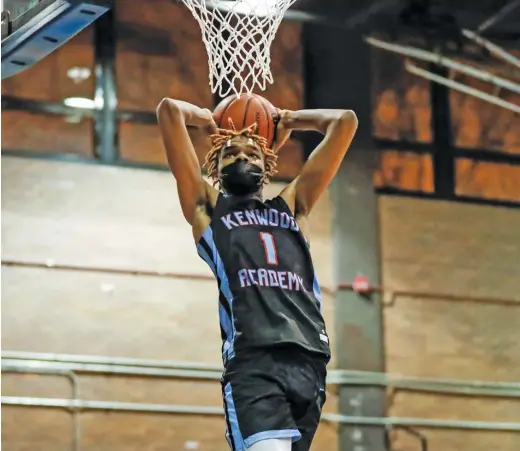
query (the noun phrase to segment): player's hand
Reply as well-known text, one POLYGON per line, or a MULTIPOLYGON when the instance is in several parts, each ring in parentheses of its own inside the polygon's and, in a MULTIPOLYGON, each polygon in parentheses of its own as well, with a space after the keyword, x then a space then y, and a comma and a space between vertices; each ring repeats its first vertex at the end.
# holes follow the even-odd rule
POLYGON ((279 110, 278 115, 278 121, 275 134, 275 139, 272 150, 277 151, 284 145, 286 141, 290 138, 292 130, 287 127, 289 119, 290 112, 285 110, 279 110))

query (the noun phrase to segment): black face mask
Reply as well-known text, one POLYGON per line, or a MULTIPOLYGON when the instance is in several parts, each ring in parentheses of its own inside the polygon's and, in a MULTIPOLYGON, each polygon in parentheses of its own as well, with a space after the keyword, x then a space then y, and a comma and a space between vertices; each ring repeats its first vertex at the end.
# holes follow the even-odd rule
POLYGON ((262 185, 263 175, 262 169, 243 160, 237 160, 223 168, 221 172, 220 182, 223 189, 229 194, 239 196, 246 196, 258 192, 262 185))

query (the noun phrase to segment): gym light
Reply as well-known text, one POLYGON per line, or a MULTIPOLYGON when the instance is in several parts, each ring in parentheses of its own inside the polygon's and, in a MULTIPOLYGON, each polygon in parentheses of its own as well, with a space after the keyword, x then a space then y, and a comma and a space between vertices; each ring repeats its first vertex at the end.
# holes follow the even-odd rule
POLYGON ((94 100, 88 98, 80 97, 69 97, 64 100, 64 104, 67 106, 76 108, 93 109, 95 108, 95 104, 94 100))
POLYGON ((74 83, 78 84, 87 79, 91 76, 91 69, 86 67, 82 67, 74 66, 76 67, 72 67, 67 70, 67 77, 73 80, 75 82, 74 83))

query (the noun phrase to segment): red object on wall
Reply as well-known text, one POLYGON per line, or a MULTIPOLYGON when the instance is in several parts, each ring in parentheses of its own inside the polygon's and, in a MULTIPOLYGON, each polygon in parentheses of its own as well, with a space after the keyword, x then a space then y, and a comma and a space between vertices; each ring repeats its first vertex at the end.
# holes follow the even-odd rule
POLYGON ((354 279, 352 285, 353 290, 357 293, 364 294, 370 292, 370 286, 369 281, 367 277, 361 275, 357 275, 354 279))

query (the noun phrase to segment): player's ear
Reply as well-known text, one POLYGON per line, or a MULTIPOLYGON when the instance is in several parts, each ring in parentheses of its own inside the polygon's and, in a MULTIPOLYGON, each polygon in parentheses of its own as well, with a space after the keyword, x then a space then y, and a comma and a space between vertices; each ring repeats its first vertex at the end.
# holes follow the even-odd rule
POLYGON ((277 113, 273 114, 274 130, 274 135, 273 142, 276 142, 277 138, 277 135, 278 125, 280 121, 281 117, 281 110, 277 108, 276 107, 276 112, 277 113))
POLYGON ((281 110, 278 108, 276 108, 276 112, 277 113, 273 114, 273 120, 275 124, 275 127, 278 124, 281 118, 282 110, 281 110))

